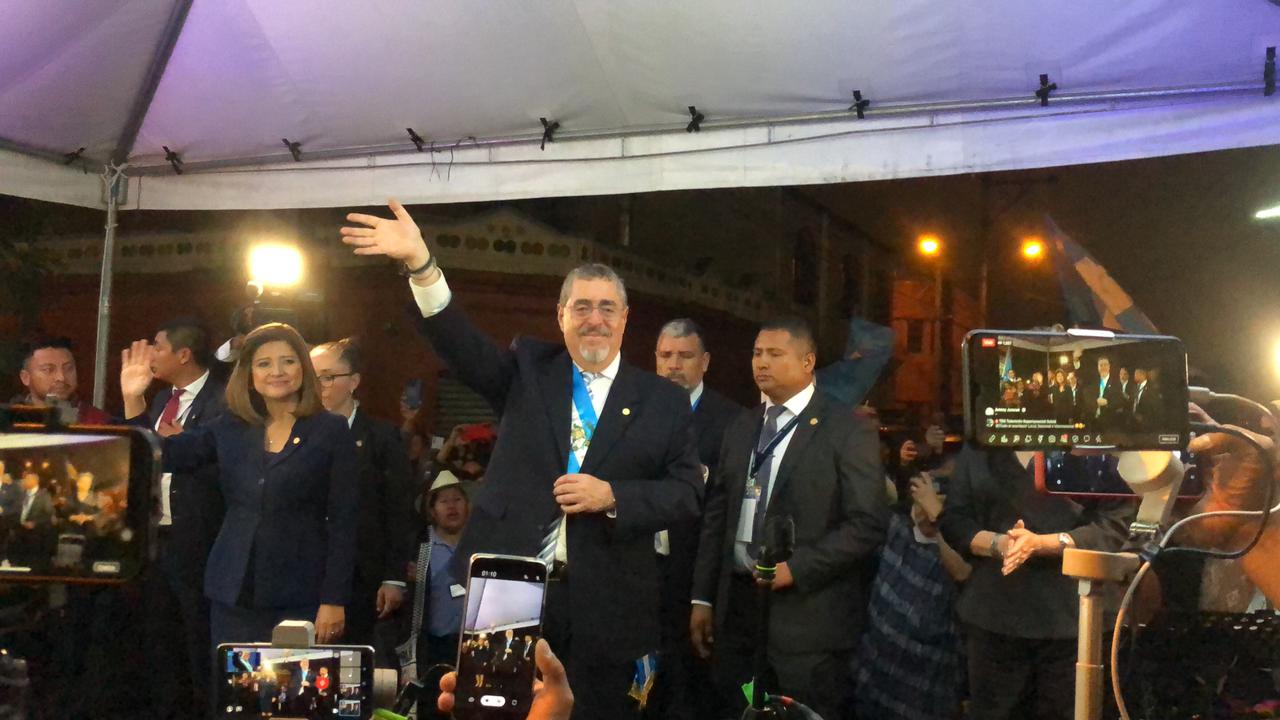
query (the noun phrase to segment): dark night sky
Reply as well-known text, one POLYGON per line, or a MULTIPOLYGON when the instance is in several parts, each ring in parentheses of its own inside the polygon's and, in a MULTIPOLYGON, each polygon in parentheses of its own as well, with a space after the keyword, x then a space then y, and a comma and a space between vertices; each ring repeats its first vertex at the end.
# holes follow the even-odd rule
MULTIPOLYGON (((1018 236, 1039 231, 1043 214, 1049 212, 1059 226, 1097 258, 1162 331, 1185 339, 1192 365, 1207 371, 1215 388, 1240 391, 1267 398, 1280 397, 1280 384, 1275 353, 1280 336, 1280 223, 1253 220, 1255 210, 1280 203, 1280 146, 1164 158, 988 175, 987 208, 991 216, 991 325, 1018 328, 1064 321, 1056 283, 1048 262, 1029 267, 1017 257, 1018 236)), ((901 248, 909 266, 914 263, 914 238, 922 231, 937 232, 945 241, 947 270, 960 286, 976 286, 976 239, 983 214, 983 179, 974 175, 798 188, 878 239, 901 248)), ((101 229, 102 213, 0 198, 0 220, 9 226, 40 214, 58 231, 96 231, 101 229)), ((156 213, 123 214, 122 230, 244 222, 245 213, 156 213)), ((434 214, 469 214, 483 206, 433 207, 434 214)), ((249 215, 270 222, 289 222, 290 213, 249 215)), ((557 213, 573 213, 573 199, 558 200, 557 213)), ((335 210, 329 212, 337 223, 343 212, 335 210)))
MULTIPOLYGON (((988 201, 991 213, 997 216, 992 226, 991 323, 1016 328, 1063 321, 1058 289, 1050 266, 1029 267, 1018 258, 1018 236, 1039 231, 1044 212, 1052 216, 1060 228, 1092 253, 1162 331, 1185 339, 1192 365, 1208 373, 1215 389, 1232 389, 1271 398, 1280 397, 1275 350, 1280 331, 1280 220, 1265 222, 1252 218, 1257 209, 1280 204, 1280 146, 992 175, 988 201)), ((982 180, 976 175, 821 187, 809 191, 874 236, 900 245, 909 257, 917 233, 934 230, 945 239, 959 283, 976 284, 973 237, 977 237, 982 210, 982 180)))

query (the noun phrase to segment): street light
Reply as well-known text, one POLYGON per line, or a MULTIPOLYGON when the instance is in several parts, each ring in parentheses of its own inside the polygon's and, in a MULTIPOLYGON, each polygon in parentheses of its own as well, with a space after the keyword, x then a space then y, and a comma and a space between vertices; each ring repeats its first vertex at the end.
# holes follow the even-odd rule
POLYGON ((1039 260, 1043 256, 1045 248, 1043 241, 1038 237, 1034 237, 1023 238, 1021 249, 1021 254, 1026 260, 1033 261, 1039 260))
POLYGON ((1264 220, 1267 219, 1271 219, 1280 218, 1280 205, 1278 205, 1273 207, 1261 210, 1255 213, 1255 218, 1264 220))
POLYGON ((933 353, 937 370, 936 375, 937 409, 947 412, 948 394, 946 371, 943 361, 943 351, 944 341, 942 263, 940 256, 942 245, 940 238, 934 233, 925 233, 917 237, 917 248, 922 255, 933 261, 934 279, 934 332, 933 353))
POLYGON ((920 253, 927 257, 932 257, 938 255, 941 249, 941 242, 937 235, 927 233, 919 236, 917 242, 917 246, 920 253))

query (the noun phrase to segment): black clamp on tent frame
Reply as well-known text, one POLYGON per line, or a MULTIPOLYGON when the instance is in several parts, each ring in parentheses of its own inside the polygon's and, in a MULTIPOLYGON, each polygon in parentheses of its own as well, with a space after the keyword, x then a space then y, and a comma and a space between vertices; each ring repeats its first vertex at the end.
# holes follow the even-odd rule
POLYGON ((1270 96, 1276 93, 1276 80, 1277 76, 1276 67, 1276 46, 1271 46, 1266 49, 1263 78, 1264 80, 1264 96, 1270 96))
POLYGON ((181 166, 183 162, 179 154, 173 151, 168 146, 161 146, 165 152, 165 160, 170 163, 175 173, 179 175, 183 173, 181 166))
POLYGON ((554 134, 559 128, 561 124, 557 121, 548 121, 546 117, 541 117, 540 121, 543 127, 542 141, 540 147, 541 150, 545 150, 545 147, 548 142, 554 142, 554 134))
POLYGON ((865 119, 865 110, 870 104, 870 99, 864 99, 860 90, 854 90, 852 93, 854 101, 847 110, 856 112, 857 119, 865 119))
POLYGON ((66 153, 63 155, 64 165, 71 165, 81 158, 85 150, 85 147, 81 147, 72 152, 66 153))
POLYGON ((692 120, 686 125, 686 132, 689 133, 700 132, 700 125, 705 119, 705 115, 697 111, 696 106, 691 105, 687 107, 692 120))
POLYGON ((1039 100, 1041 106, 1048 106, 1050 94, 1058 89, 1057 83, 1050 83, 1048 74, 1040 74, 1039 79, 1040 87, 1035 91, 1035 95, 1039 100))
POLYGON ((301 142, 291 142, 286 138, 282 138, 282 142, 289 150, 295 162, 302 162, 301 142))
POLYGON ((415 132, 413 128, 406 128, 409 137, 416 147, 418 152, 423 152, 425 143, 424 139, 415 132))

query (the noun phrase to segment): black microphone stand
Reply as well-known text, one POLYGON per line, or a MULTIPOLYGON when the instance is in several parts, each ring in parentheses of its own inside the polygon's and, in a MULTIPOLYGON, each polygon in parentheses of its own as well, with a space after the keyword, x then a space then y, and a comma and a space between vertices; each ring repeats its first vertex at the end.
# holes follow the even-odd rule
POLYGON ((764 678, 768 672, 768 647, 772 586, 778 564, 789 560, 794 548, 795 521, 789 516, 777 516, 767 519, 763 533, 764 537, 756 567, 758 579, 757 586, 758 617, 751 702, 742 714, 742 720, 760 720, 786 717, 788 708, 798 706, 815 718, 811 711, 788 698, 767 695, 764 686, 764 678))

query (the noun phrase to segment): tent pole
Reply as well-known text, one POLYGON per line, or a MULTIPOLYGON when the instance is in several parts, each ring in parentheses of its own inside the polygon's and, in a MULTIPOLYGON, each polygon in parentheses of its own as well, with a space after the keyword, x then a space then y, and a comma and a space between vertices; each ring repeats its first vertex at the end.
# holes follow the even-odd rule
POLYGON ((102 259, 94 371, 93 406, 103 408, 106 391, 106 372, 111 312, 111 301, 116 230, 120 197, 125 182, 124 167, 109 163, 104 169, 103 176, 105 193, 107 198, 106 218, 102 259))

